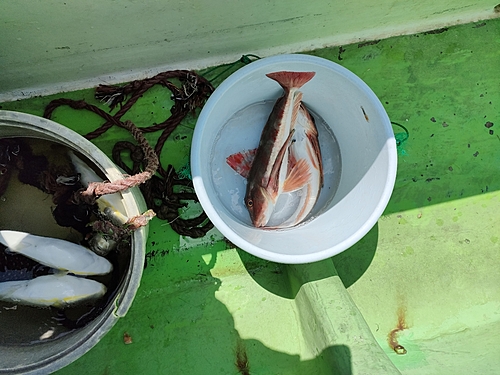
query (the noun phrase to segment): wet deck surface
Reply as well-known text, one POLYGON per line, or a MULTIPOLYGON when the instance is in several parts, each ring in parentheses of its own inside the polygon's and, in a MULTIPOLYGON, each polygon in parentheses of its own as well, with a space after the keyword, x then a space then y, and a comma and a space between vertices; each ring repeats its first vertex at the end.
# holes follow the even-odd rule
MULTIPOLYGON (((380 344, 403 374, 454 374, 461 373, 496 374, 500 365, 500 335, 490 336, 500 320, 500 233, 498 228, 500 195, 500 74, 500 20, 490 20, 414 35, 320 50, 310 53, 341 64, 362 78, 380 98, 392 120, 408 129, 409 137, 398 146, 398 174, 393 195, 383 216, 378 223, 359 243, 333 259, 338 272, 380 344), (398 311, 405 323, 397 338, 407 351, 406 355, 398 355, 389 347, 387 336, 398 324, 398 311)), ((278 325, 280 332, 273 332, 276 322, 293 322, 292 294, 282 266, 261 260, 233 248, 214 229, 203 239, 193 240, 177 235, 166 222, 156 219, 151 222, 144 275, 131 311, 91 351, 58 374, 85 374, 90 367, 95 374, 235 374, 238 352, 246 351, 252 374, 285 374, 328 373, 321 355, 314 359, 301 359, 300 327, 278 325), (130 335, 133 344, 124 345, 124 331, 130 335)), ((147 126, 169 115, 170 92, 156 88, 149 91, 126 116, 140 126, 147 126)), ((196 118, 191 116, 170 136, 161 159, 179 170, 188 165, 190 142, 196 118)), ((56 97, 84 99, 105 109, 104 105, 93 98, 93 89, 3 104, 0 108, 41 115, 45 106, 56 97)), ((101 122, 94 114, 63 108, 56 111, 52 119, 83 134, 95 129, 101 122)), ((110 155, 113 142, 128 136, 123 130, 114 129, 93 142, 110 155)), ((404 128, 394 125, 397 140, 405 139, 404 128)), ((214 81, 219 82, 240 65, 236 65, 214 81)), ((154 133, 147 136, 153 141, 158 135, 154 133)))

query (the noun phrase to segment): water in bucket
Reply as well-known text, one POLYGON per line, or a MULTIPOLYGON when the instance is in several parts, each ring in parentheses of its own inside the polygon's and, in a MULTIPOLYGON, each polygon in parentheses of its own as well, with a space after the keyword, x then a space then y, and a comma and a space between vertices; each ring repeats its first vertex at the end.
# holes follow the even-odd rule
MULTIPOLYGON (((104 296, 96 300, 82 302, 70 307, 62 308, 29 306, 17 303, 0 301, 0 346, 29 345, 54 340, 70 332, 83 327, 99 315, 113 298, 130 262, 130 243, 124 251, 112 251, 106 257, 113 265, 113 271, 109 274, 97 276, 85 276, 106 285, 107 291, 104 296)), ((11 166, 11 173, 5 173, 0 176, 0 229, 20 231, 42 236, 62 239, 76 243, 83 241, 85 237, 75 229, 58 225, 52 214, 55 206, 52 195, 46 193, 34 186, 19 181, 19 173, 37 173, 34 169, 37 163, 28 159, 21 165, 11 166)), ((4 246, 0 244, 0 282, 16 280, 28 280, 40 275, 55 272, 46 267, 21 255, 13 255, 6 252, 4 246)), ((49 164, 56 170, 72 169, 67 147, 57 143, 39 139, 23 138, 19 140, 30 147, 35 158, 45 157, 49 164)), ((8 138, 15 143, 17 138, 8 138)), ((100 172, 93 168, 101 176, 100 172)))

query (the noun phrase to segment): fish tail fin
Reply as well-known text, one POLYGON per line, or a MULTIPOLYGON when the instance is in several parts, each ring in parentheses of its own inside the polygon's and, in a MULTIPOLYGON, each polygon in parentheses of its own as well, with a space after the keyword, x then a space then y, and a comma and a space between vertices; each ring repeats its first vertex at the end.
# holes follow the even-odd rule
POLYGON ((266 74, 266 76, 276 81, 282 86, 284 90, 288 91, 293 88, 298 89, 313 78, 315 76, 315 72, 300 72, 284 71, 275 72, 266 74))
POLYGON ((0 243, 9 248, 10 250, 15 251, 21 247, 26 246, 23 241, 29 234, 22 232, 7 230, 0 230, 0 243))

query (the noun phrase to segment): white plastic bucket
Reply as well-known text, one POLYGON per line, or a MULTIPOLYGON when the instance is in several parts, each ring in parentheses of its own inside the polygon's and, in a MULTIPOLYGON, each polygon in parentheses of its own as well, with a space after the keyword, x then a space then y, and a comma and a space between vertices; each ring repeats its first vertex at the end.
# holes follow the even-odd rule
MULTIPOLYGON (((33 345, 11 346, 0 346, 0 374, 45 374, 53 372, 67 365, 80 357, 92 348, 113 326, 119 318, 124 316, 131 305, 139 285, 142 274, 147 234, 147 227, 143 227, 132 234, 131 255, 129 266, 117 291, 116 296, 96 318, 83 327, 54 340, 50 340, 33 345)), ((108 180, 113 181, 123 178, 122 174, 107 156, 94 145, 73 131, 50 120, 27 114, 7 111, 0 111, 0 138, 15 137, 24 137, 39 138, 59 143, 79 152, 89 159, 99 169, 103 172, 108 180)), ((145 211, 145 202, 138 188, 134 188, 122 193, 123 202, 127 214, 130 218, 145 211)))
POLYGON ((377 222, 388 202, 394 186, 397 164, 396 144, 390 121, 380 101, 369 87, 350 71, 331 61, 313 56, 292 54, 266 58, 253 62, 234 73, 217 88, 205 105, 196 124, 191 151, 191 164, 194 186, 202 207, 219 231, 238 247, 258 257, 282 263, 306 263, 328 258, 345 250, 362 238, 377 222), (276 82, 266 77, 266 73, 281 71, 316 71, 315 77, 301 88, 304 102, 311 111, 322 119, 328 129, 318 129, 325 172, 325 183, 313 213, 314 217, 303 224, 286 230, 266 230, 253 227, 243 204, 246 181, 225 164, 225 158, 232 153, 257 147, 261 130, 269 113, 264 111, 260 116, 252 109, 261 102, 270 103, 282 95, 283 90, 276 82), (335 136, 328 141, 324 135, 335 136))

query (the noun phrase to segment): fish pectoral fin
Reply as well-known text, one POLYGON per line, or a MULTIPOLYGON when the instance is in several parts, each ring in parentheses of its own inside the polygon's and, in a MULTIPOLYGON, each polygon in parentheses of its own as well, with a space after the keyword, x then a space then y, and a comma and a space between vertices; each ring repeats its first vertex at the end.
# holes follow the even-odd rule
POLYGON ((301 188, 308 183, 311 177, 311 173, 309 165, 305 159, 300 159, 289 172, 283 186, 283 192, 286 193, 295 191, 301 188))
POLYGON ((226 158, 226 163, 235 171, 243 177, 247 178, 249 174, 251 168, 258 148, 254 148, 256 149, 242 151, 231 155, 226 158))

